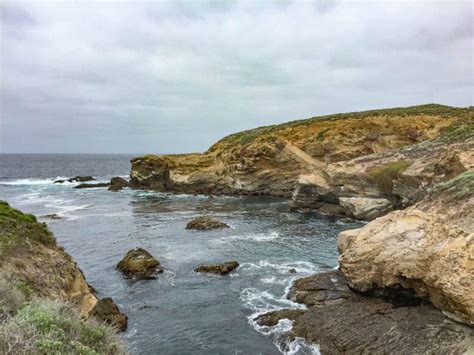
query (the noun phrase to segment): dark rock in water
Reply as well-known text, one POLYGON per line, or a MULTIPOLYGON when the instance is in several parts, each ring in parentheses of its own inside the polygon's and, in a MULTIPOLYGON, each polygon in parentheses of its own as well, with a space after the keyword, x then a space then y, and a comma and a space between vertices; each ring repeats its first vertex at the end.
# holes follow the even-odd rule
POLYGON ((239 266, 239 263, 236 261, 232 261, 221 264, 214 264, 204 265, 200 266, 193 271, 201 273, 205 273, 222 274, 220 275, 228 274, 239 266))
POLYGON ((203 230, 221 229, 225 228, 229 228, 229 226, 228 225, 224 223, 208 217, 199 217, 191 221, 186 225, 186 229, 203 230))
POLYGON ((83 183, 73 187, 78 189, 83 188, 96 188, 109 187, 110 185, 110 183, 99 183, 93 184, 87 183, 83 183))
POLYGON ((318 344, 322 354, 335 354, 344 353, 349 354, 372 353, 423 354, 428 353, 457 354, 468 353, 473 350, 472 340, 474 336, 474 329, 446 318, 439 310, 428 304, 409 307, 397 307, 392 303, 385 300, 354 292, 349 289, 342 274, 337 269, 296 280, 288 296, 293 301, 307 305, 307 310, 283 310, 271 312, 258 317, 258 322, 262 325, 275 326, 281 318, 294 320, 292 331, 283 334, 283 339, 291 340, 301 336, 311 343, 318 344))
POLYGON ((65 217, 59 215, 55 213, 51 213, 53 214, 48 214, 41 216, 44 218, 46 218, 56 220, 64 219, 65 217))
POLYGON ((55 180, 54 183, 63 183, 67 181, 68 182, 85 182, 95 180, 92 176, 77 176, 67 179, 63 179, 55 180))
POLYGON ((145 279, 154 278, 156 274, 164 272, 160 267, 160 264, 158 260, 152 256, 149 252, 142 248, 137 248, 128 251, 124 258, 117 264, 116 269, 121 271, 125 276, 140 279, 145 279))
POLYGON ((288 273, 297 273, 296 269, 294 268, 290 268, 288 271, 288 273))
POLYGON ((126 314, 121 313, 118 307, 115 303, 112 298, 108 297, 100 299, 96 305, 91 312, 91 316, 92 315, 101 320, 116 327, 120 331, 126 331, 128 323, 128 318, 126 314))
POLYGON ((256 318, 257 323, 262 326, 267 326, 271 327, 277 325, 281 319, 288 319, 293 321, 297 319, 297 318, 305 313, 305 310, 295 309, 285 309, 283 310, 273 311, 261 315, 256 318))
POLYGON ((129 185, 129 183, 124 179, 120 177, 113 177, 110 182, 110 186, 109 186, 108 190, 113 191, 119 191, 123 189, 124 187, 128 187, 129 185))

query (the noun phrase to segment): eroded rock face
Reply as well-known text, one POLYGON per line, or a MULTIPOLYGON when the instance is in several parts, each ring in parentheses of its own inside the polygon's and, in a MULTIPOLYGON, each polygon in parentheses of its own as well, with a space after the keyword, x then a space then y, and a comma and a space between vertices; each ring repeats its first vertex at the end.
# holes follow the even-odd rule
POLYGON ((135 249, 129 250, 122 260, 117 264, 116 269, 122 272, 125 276, 140 279, 154 278, 158 273, 162 273, 163 271, 160 267, 159 261, 155 258, 146 250, 142 248, 137 248, 135 249))
POLYGON ((341 232, 338 241, 340 268, 350 286, 359 291, 369 291, 384 290, 384 292, 399 288, 411 290, 419 297, 428 300, 446 314, 459 321, 469 324, 474 324, 474 264, 472 258, 474 254, 474 172, 466 172, 443 184, 417 204, 404 210, 396 211, 375 220, 360 229, 341 232))
MULTIPOLYGON (((454 108, 437 105, 425 105, 423 106, 343 114, 314 118, 240 132, 221 139, 202 154, 148 155, 131 160, 132 166, 130 175, 132 188, 184 193, 217 194, 264 195, 291 197, 299 176, 326 170, 326 166, 354 159, 358 157, 385 152, 437 137, 448 127, 464 119, 472 112, 472 108, 454 108)), ((342 168, 342 175, 338 177, 336 187, 349 188, 349 194, 340 195, 346 197, 357 196, 361 184, 352 178, 353 170, 349 168, 349 173, 345 175, 342 168)), ((376 195, 367 197, 379 197, 377 188, 371 189, 376 195)), ((318 199, 318 202, 335 203, 318 199)), ((374 183, 369 180, 369 187, 374 183)))
POLYGON ((191 221, 186 225, 186 229, 201 230, 206 230, 219 229, 228 228, 230 227, 226 224, 217 220, 213 219, 209 217, 199 217, 191 221))
POLYGON ((384 215, 393 210, 393 206, 389 200, 381 198, 374 198, 352 197, 342 197, 338 199, 340 204, 344 209, 346 214, 347 215, 359 220, 372 220, 376 218, 384 215))
POLYGON ((437 309, 429 305, 422 305, 411 307, 396 307, 391 303, 384 300, 355 293, 348 288, 342 275, 336 270, 327 272, 297 280, 292 287, 289 297, 295 301, 306 304, 309 309, 301 310, 282 310, 261 315, 257 320, 260 325, 274 326, 282 319, 289 319, 294 321, 292 330, 282 335, 283 339, 291 340, 300 337, 320 346, 321 354, 359 354, 363 353, 390 354, 463 354, 474 350, 473 338, 474 334, 473 328, 449 320, 437 309))
POLYGON ((99 300, 91 312, 92 315, 101 320, 116 327, 120 331, 124 331, 127 329, 128 321, 128 317, 120 311, 119 307, 116 304, 111 297, 106 297, 99 300))
POLYGON ((195 269, 195 272, 202 273, 210 273, 223 275, 229 273, 235 269, 240 265, 237 261, 231 261, 221 264, 212 264, 199 266, 199 267, 195 269))

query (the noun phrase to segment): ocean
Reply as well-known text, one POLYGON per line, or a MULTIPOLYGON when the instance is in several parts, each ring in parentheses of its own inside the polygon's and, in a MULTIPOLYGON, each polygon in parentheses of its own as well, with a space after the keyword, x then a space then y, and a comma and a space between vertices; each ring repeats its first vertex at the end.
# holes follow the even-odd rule
POLYGON ((0 159, 0 199, 23 211, 37 215, 41 221, 46 222, 58 241, 77 262, 89 282, 97 291, 99 297, 111 296, 129 318, 129 326, 124 336, 130 350, 133 354, 315 354, 318 348, 298 339, 284 347, 279 341, 279 335, 291 327, 291 322, 282 321, 274 328, 259 327, 253 320, 258 314, 277 309, 303 307, 286 299, 286 295, 294 279, 337 267, 336 238, 341 230, 359 227, 358 223, 343 224, 336 218, 310 213, 291 212, 288 200, 268 197, 214 197, 152 192, 127 189, 114 193, 102 188, 74 189, 75 183, 54 184, 53 180, 80 175, 92 175, 100 182, 115 176, 128 177, 132 155, 88 154, 1 154, 0 159), (115 266, 128 250, 136 247, 143 247, 157 257, 165 270, 157 279, 134 282, 125 279, 115 270, 115 266), (184 226, 193 218, 204 215, 214 217, 230 225, 230 229, 214 231, 189 231, 184 226), (194 273, 194 269, 201 264, 222 262, 236 260, 241 264, 237 270, 226 276, 194 273), (57 213, 62 219, 52 220, 41 216, 57 213), (296 273, 288 273, 290 268, 296 269, 296 273))

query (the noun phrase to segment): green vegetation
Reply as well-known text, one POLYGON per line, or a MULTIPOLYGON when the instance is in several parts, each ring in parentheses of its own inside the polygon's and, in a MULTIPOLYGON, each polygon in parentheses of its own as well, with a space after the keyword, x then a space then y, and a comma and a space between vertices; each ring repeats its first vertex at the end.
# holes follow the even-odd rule
POLYGON ((387 193, 391 193, 393 188, 393 180, 397 179, 411 164, 411 161, 402 160, 400 161, 394 162, 383 165, 384 166, 375 167, 369 170, 368 173, 373 179, 381 191, 387 193))
POLYGON ((318 133, 316 140, 319 141, 323 141, 325 139, 325 135, 330 129, 331 128, 327 128, 323 130, 318 133))
POLYGON ((447 191, 453 199, 459 199, 470 196, 474 195, 474 172, 470 171, 459 174, 458 176, 457 176, 439 185, 439 189, 442 191, 447 191))
POLYGON ((442 117, 458 117, 467 119, 472 118, 474 111, 474 107, 459 108, 436 104, 427 104, 416 106, 384 109, 328 115, 293 121, 276 125, 264 126, 236 133, 225 137, 210 147, 209 151, 213 151, 216 147, 221 145, 242 144, 247 144, 252 142, 261 135, 272 133, 282 130, 302 126, 309 125, 316 121, 329 121, 354 118, 359 119, 376 116, 403 117, 418 115, 430 115, 442 117))
POLYGON ((24 242, 37 242, 48 245, 55 245, 56 243, 54 237, 48 229, 46 223, 39 223, 34 215, 29 214, 25 214, 18 210, 10 207, 8 203, 4 201, 0 201, 0 251, 4 251, 15 244, 20 244, 24 242))
POLYGON ((442 140, 446 142, 452 142, 461 141, 469 137, 474 136, 474 123, 471 119, 471 121, 465 122, 457 123, 448 127, 446 131, 440 138, 442 140))
POLYGON ((120 338, 112 327, 99 323, 92 319, 87 320, 82 318, 74 307, 68 304, 41 299, 31 299, 31 292, 25 284, 14 284, 3 277, 0 281, 0 354, 79 354, 83 355, 108 354, 126 354, 126 350, 120 338))

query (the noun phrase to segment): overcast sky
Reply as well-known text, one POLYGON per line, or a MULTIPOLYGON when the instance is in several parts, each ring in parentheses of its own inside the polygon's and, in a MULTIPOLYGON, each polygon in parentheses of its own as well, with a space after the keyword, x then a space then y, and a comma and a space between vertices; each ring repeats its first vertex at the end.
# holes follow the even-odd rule
POLYGON ((75 1, 49 2, 37 0, 33 2, 1 1, 1 63, 0 152, 22 152, 55 153, 59 152, 162 153, 202 151, 224 135, 245 129, 323 114, 428 103, 432 102, 456 106, 473 106, 474 75, 473 62, 473 2, 441 1, 432 2, 396 1, 391 2, 319 1, 174 1, 113 2, 109 1, 75 1))

